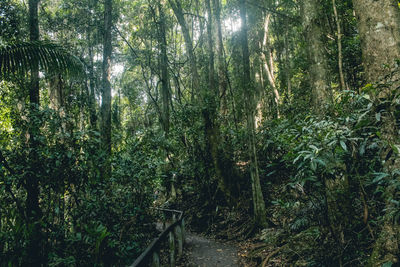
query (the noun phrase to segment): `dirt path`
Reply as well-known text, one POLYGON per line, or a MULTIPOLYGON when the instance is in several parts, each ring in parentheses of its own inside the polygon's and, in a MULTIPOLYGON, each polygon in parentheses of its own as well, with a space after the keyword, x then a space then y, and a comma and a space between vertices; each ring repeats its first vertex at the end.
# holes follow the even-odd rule
POLYGON ((231 245, 211 240, 205 238, 188 232, 186 238, 186 247, 188 262, 186 266, 195 267, 193 266, 208 267, 228 267, 232 266, 235 267, 239 267, 237 253, 238 249, 231 245))

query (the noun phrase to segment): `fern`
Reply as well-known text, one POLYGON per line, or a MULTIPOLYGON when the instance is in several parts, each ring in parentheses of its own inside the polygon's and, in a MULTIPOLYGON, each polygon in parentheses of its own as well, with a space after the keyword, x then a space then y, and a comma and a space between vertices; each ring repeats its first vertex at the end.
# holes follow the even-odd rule
POLYGON ((84 66, 80 59, 67 51, 61 45, 46 41, 39 41, 37 42, 25 42, 0 46, 0 79, 6 79, 11 76, 16 75, 26 75, 31 70, 37 68, 38 65, 40 70, 48 74, 61 73, 74 77, 83 77, 85 74, 84 66))

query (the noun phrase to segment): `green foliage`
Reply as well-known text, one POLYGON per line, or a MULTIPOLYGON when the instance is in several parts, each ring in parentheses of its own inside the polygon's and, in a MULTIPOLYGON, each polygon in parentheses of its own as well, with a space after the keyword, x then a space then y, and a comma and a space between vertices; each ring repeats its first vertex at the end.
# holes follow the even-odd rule
POLYGON ((82 62, 75 56, 69 53, 62 46, 49 42, 39 41, 39 42, 8 44, 0 47, 0 78, 4 79, 9 76, 17 74, 24 75, 39 65, 40 69, 48 73, 65 73, 72 76, 84 76, 84 70, 82 62))
POLYGON ((3 83, 2 88, 0 111, 2 117, 0 147, 6 161, 1 160, 0 177, 0 212, 1 216, 0 225, 1 261, 13 265, 21 265, 26 251, 26 242, 32 228, 25 218, 25 178, 28 173, 35 173, 40 185, 40 207, 44 215, 39 223, 47 241, 42 249, 48 257, 48 264, 52 266, 75 265, 86 266, 96 264, 100 266, 113 264, 122 265, 128 264, 141 252, 153 230, 148 208, 151 204, 153 189, 157 181, 158 157, 153 152, 154 144, 149 146, 148 142, 137 139, 130 139, 113 160, 114 175, 106 181, 101 181, 97 164, 102 158, 102 154, 99 150, 99 133, 86 129, 78 130, 74 127, 75 118, 73 105, 80 102, 70 102, 67 107, 72 111, 66 114, 47 108, 41 108, 33 112, 21 105, 17 105, 19 99, 8 98, 18 92, 12 90, 12 85, 3 83), (28 140, 33 137, 26 134, 34 124, 37 131, 32 133, 35 140, 35 148, 30 147, 28 140), (38 158, 33 160, 29 155, 33 148, 38 158))
MULTIPOLYGON (((316 226, 320 229, 315 237, 317 242, 310 243, 299 251, 308 262, 323 266, 330 256, 332 261, 340 254, 344 261, 350 261, 365 252, 371 241, 371 237, 366 234, 355 234, 365 227, 361 219, 367 201, 372 218, 382 218, 381 204, 383 200, 382 190, 387 182, 394 181, 389 174, 384 172, 379 155, 383 152, 384 143, 379 136, 378 129, 379 120, 375 116, 375 108, 367 95, 358 95, 350 91, 339 94, 335 103, 336 116, 324 118, 300 115, 291 120, 277 120, 266 123, 261 131, 260 142, 263 148, 259 153, 265 180, 273 182, 269 186, 269 194, 276 198, 270 209, 275 218, 284 231, 284 235, 300 234, 316 226), (337 243, 334 238, 339 232, 344 235, 345 243, 337 243), (343 218, 350 218, 346 222, 343 218), (347 248, 344 252, 340 249, 347 248)), ((286 245, 293 249, 298 248, 295 242, 286 245)))

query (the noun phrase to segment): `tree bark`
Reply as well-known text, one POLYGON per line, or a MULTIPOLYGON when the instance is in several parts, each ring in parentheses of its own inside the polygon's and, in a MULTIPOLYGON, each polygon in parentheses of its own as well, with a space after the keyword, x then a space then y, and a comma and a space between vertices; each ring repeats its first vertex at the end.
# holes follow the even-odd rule
POLYGON ((192 39, 183 14, 182 7, 180 3, 180 1, 172 0, 168 0, 173 10, 176 17, 181 28, 184 39, 185 45, 188 55, 191 73, 192 73, 192 91, 198 91, 200 86, 200 79, 197 66, 197 62, 193 46, 192 39))
MULTIPOLYGON (((38 157, 37 152, 38 144, 36 137, 39 132, 39 128, 34 117, 40 105, 39 92, 39 62, 34 62, 30 78, 30 82, 29 95, 31 107, 30 112, 31 117, 30 122, 32 127, 29 131, 29 142, 30 150, 29 154, 30 162, 29 171, 27 171, 26 183, 25 187, 27 192, 26 205, 27 224, 28 228, 27 256, 25 264, 28 266, 39 266, 42 261, 42 231, 40 226, 40 222, 42 215, 42 211, 39 204, 40 191, 39 184, 39 178, 37 175, 38 157)), ((30 41, 34 42, 39 40, 39 33, 38 10, 39 0, 29 0, 29 23, 30 41)))
POLYGON ((216 34, 217 39, 216 42, 217 50, 218 58, 217 56, 218 62, 218 78, 219 92, 219 96, 222 100, 221 106, 221 110, 223 113, 227 113, 226 93, 228 85, 228 80, 226 75, 227 73, 226 69, 225 54, 224 50, 222 33, 221 22, 221 5, 220 0, 212 0, 213 6, 214 21, 215 21, 217 31, 216 34))
POLYGON ((102 91, 101 114, 101 134, 102 148, 106 155, 103 164, 102 171, 102 175, 103 179, 108 178, 111 174, 111 165, 110 161, 111 153, 111 81, 110 83, 111 75, 111 65, 112 43, 111 29, 112 27, 112 0, 105 0, 104 5, 104 27, 103 52, 102 75, 102 91))
POLYGON ((161 87, 162 93, 161 91, 162 99, 162 123, 164 132, 167 137, 169 131, 170 109, 169 111, 170 95, 170 86, 168 68, 167 45, 166 37, 165 16, 162 6, 160 1, 158 5, 159 17, 160 17, 159 26, 159 35, 160 53, 161 61, 160 59, 161 77, 161 87))
POLYGON ((342 39, 341 26, 340 19, 339 15, 337 11, 336 2, 335 0, 332 0, 333 9, 336 22, 337 32, 337 37, 338 57, 338 64, 339 76, 341 88, 343 90, 347 89, 346 88, 343 70, 343 64, 342 45, 342 39))
POLYGON ((89 85, 90 91, 88 97, 89 108, 90 120, 90 124, 92 128, 93 129, 97 129, 97 124, 96 103, 96 83, 94 74, 93 47, 91 35, 91 27, 88 27, 87 32, 88 52, 89 62, 88 67, 89 77, 89 85))
POLYGON ((309 79, 312 92, 313 107, 316 112, 324 113, 326 104, 331 102, 332 97, 329 82, 330 81, 328 73, 327 57, 325 52, 323 30, 321 26, 320 18, 323 17, 322 6, 319 0, 305 0, 301 2, 302 4, 302 19, 304 34, 307 42, 309 66, 309 79))
MULTIPOLYGON (((383 0, 379 1, 369 0, 353 0, 354 9, 357 17, 362 49, 363 62, 365 70, 367 81, 373 84, 383 83, 387 85, 376 90, 372 96, 377 104, 384 102, 388 103, 383 110, 377 110, 377 112, 382 112, 381 125, 382 140, 387 144, 387 149, 381 158, 384 159, 386 171, 390 173, 394 170, 400 168, 400 160, 395 152, 391 157, 391 145, 399 143, 399 133, 394 112, 396 99, 393 97, 400 83, 400 79, 399 71, 392 72, 392 68, 395 60, 400 58, 400 13, 397 1, 393 0, 383 0)), ((399 263, 400 228, 399 223, 394 220, 390 214, 397 207, 391 202, 398 192, 393 183, 386 188, 386 214, 384 217, 384 224, 380 234, 376 241, 368 266, 378 266, 386 262, 399 263)), ((393 179, 399 179, 398 175, 394 175, 393 179)))
POLYGON ((255 224, 262 227, 267 225, 266 216, 266 212, 265 205, 260 183, 257 154, 256 148, 255 123, 255 111, 254 96, 255 90, 251 79, 250 64, 247 30, 247 14, 245 0, 240 0, 240 15, 242 23, 241 38, 241 42, 243 57, 243 91, 246 103, 247 130, 248 138, 248 144, 250 163, 250 171, 252 187, 253 204, 255 224))
POLYGON ((265 17, 264 28, 264 36, 261 56, 263 60, 263 62, 264 68, 268 78, 269 83, 273 91, 274 98, 274 102, 276 106, 276 115, 278 119, 280 116, 279 108, 280 102, 280 95, 278 90, 276 86, 274 71, 274 61, 271 49, 269 45, 268 34, 269 36, 269 27, 270 19, 271 15, 269 14, 265 17))
POLYGON ((208 19, 207 20, 207 32, 208 54, 209 56, 208 61, 208 65, 209 63, 208 70, 209 86, 212 91, 211 94, 215 95, 219 95, 215 92, 217 92, 218 88, 216 85, 215 72, 215 60, 213 33, 212 28, 213 30, 213 17, 210 0, 205 0, 208 19))

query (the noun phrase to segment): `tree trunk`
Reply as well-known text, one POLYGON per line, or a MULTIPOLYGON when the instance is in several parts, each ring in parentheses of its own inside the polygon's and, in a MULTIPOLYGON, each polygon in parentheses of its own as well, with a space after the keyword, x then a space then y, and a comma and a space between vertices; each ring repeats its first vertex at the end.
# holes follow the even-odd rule
POLYGON ((301 2, 302 4, 302 18, 304 34, 308 45, 309 75, 309 79, 312 90, 312 94, 313 106, 316 112, 324 113, 324 109, 327 103, 330 103, 332 97, 329 82, 327 59, 324 47, 324 38, 320 20, 323 16, 322 5, 319 0, 305 0, 301 2))
POLYGON ((230 183, 231 177, 227 177, 230 170, 223 170, 222 163, 227 161, 221 145, 220 123, 217 121, 218 113, 218 108, 219 92, 216 80, 215 69, 215 55, 214 51, 213 26, 214 15, 212 11, 210 0, 205 0, 208 20, 207 21, 207 30, 208 56, 208 81, 209 89, 203 93, 203 114, 205 126, 205 130, 207 142, 208 152, 211 158, 218 184, 218 188, 223 194, 228 204, 232 204, 232 200, 233 196, 230 183))
POLYGON ((161 55, 160 53, 161 61, 160 59, 161 77, 161 87, 162 93, 161 91, 162 99, 162 114, 161 118, 164 132, 167 137, 169 130, 169 124, 170 116, 169 112, 170 94, 170 88, 168 68, 167 47, 166 35, 165 20, 165 16, 164 12, 162 8, 161 2, 159 2, 158 7, 159 15, 160 19, 159 24, 159 39, 160 49, 161 55))
POLYGON ((197 66, 197 62, 194 50, 191 36, 185 20, 180 2, 181 1, 169 0, 168 0, 173 10, 176 17, 181 28, 184 39, 185 45, 188 55, 191 73, 192 75, 192 91, 198 91, 200 86, 200 80, 197 66))
POLYGON ((111 150, 111 84, 110 80, 111 72, 111 65, 112 43, 111 29, 112 25, 112 0, 105 0, 104 7, 104 26, 103 53, 102 76, 102 91, 101 114, 101 134, 102 148, 106 155, 103 163, 102 172, 102 178, 108 178, 111 174, 111 166, 110 162, 111 150))
MULTIPOLYGON (((377 104, 382 103, 381 101, 388 101, 384 110, 377 110, 377 112, 382 112, 382 129, 381 127, 382 139, 388 144, 387 149, 382 157, 385 161, 385 167, 388 174, 400 167, 400 160, 395 152, 391 157, 391 146, 399 143, 399 134, 394 113, 395 103, 392 102, 397 100, 393 97, 400 83, 398 71, 391 73, 395 60, 400 58, 400 13, 397 1, 393 0, 383 0, 379 1, 369 0, 353 0, 353 5, 358 21, 358 25, 361 41, 363 62, 368 82, 375 84, 382 82, 388 84, 379 89, 373 96, 377 104), (389 78, 382 78, 388 74, 389 78)), ((396 207, 392 201, 398 192, 393 183, 386 190, 386 213, 382 230, 375 244, 369 263, 370 266, 378 266, 386 262, 399 263, 400 228, 399 223, 394 220, 390 214, 396 207)), ((392 179, 399 179, 398 175, 392 179)))
POLYGON ((96 85, 94 73, 93 50, 93 46, 91 36, 91 27, 88 27, 87 32, 88 53, 89 61, 88 67, 89 77, 89 83, 90 91, 88 95, 89 110, 90 118, 90 124, 92 129, 97 129, 97 125, 96 104, 96 94, 95 96, 96 89, 96 85))
POLYGON ((221 22, 221 7, 220 0, 212 0, 214 13, 213 11, 217 31, 216 35, 217 39, 216 42, 217 50, 218 58, 217 56, 218 62, 218 74, 219 96, 222 100, 221 106, 221 110, 224 114, 228 112, 227 108, 226 93, 228 85, 228 80, 226 76, 227 72, 226 69, 225 54, 224 50, 222 33, 221 22))
POLYGON ((341 89, 344 90, 346 89, 345 81, 343 71, 343 64, 342 45, 342 40, 341 26, 339 14, 338 14, 336 6, 336 1, 334 0, 332 0, 333 9, 336 22, 337 32, 337 37, 338 57, 338 66, 339 74, 341 89))
POLYGON ((266 212, 265 205, 260 183, 258 165, 256 146, 255 125, 255 107, 254 98, 255 90, 251 78, 250 67, 249 50, 247 36, 247 16, 245 0, 240 0, 240 15, 242 23, 241 41, 243 57, 243 91, 246 103, 247 130, 248 136, 248 144, 250 163, 250 171, 252 187, 253 204, 255 224, 259 226, 266 226, 266 212))
MULTIPOLYGON (((25 186, 27 191, 26 204, 27 225, 28 229, 27 256, 25 264, 28 266, 40 266, 42 259, 42 231, 40 226, 40 222, 42 215, 42 211, 39 204, 40 191, 39 184, 39 179, 36 168, 39 166, 37 150, 38 146, 36 137, 39 132, 39 128, 34 117, 40 105, 39 98, 39 62, 34 62, 30 78, 30 84, 29 93, 31 108, 30 110, 31 116, 30 122, 32 127, 29 131, 29 139, 30 153, 29 151, 30 164, 25 186)), ((34 42, 39 40, 38 5, 40 0, 29 0, 29 23, 30 41, 34 42)))
POLYGON ((277 89, 275 80, 274 69, 274 61, 272 52, 270 47, 268 38, 269 32, 270 14, 269 14, 265 17, 264 28, 264 37, 263 41, 261 57, 262 57, 263 61, 264 68, 268 78, 269 83, 273 91, 274 98, 274 102, 276 106, 276 117, 279 118, 280 116, 279 108, 280 102, 280 95, 278 90, 277 89))

